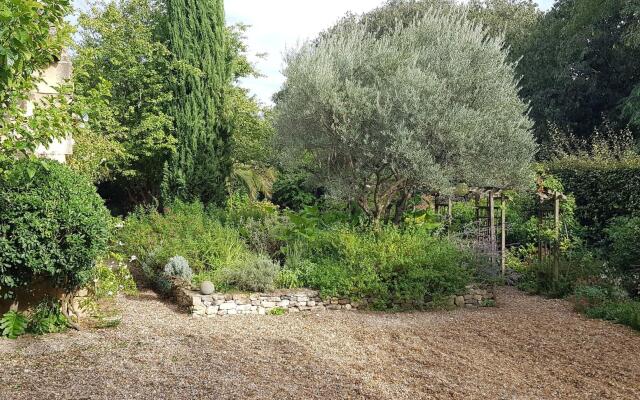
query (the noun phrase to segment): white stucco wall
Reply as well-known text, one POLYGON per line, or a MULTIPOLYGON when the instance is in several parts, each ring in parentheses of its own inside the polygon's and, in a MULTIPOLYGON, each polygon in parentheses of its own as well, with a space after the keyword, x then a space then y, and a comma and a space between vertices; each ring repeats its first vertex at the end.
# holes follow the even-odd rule
MULTIPOLYGON (((72 63, 67 55, 63 53, 58 62, 53 64, 40 75, 41 82, 39 82, 35 91, 31 93, 30 100, 26 105, 25 111, 28 116, 33 114, 34 105, 44 97, 56 94, 55 87, 70 79, 72 75, 72 63)), ((74 142, 70 135, 64 139, 54 140, 48 147, 40 146, 35 150, 37 155, 64 163, 66 162, 66 157, 72 154, 74 142)))

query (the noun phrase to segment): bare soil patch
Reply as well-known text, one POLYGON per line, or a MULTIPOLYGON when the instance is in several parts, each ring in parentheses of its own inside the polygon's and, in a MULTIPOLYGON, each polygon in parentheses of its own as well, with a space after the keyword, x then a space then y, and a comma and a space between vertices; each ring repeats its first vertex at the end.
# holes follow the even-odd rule
POLYGON ((430 399, 640 399, 640 335, 628 328, 585 318, 573 312, 569 303, 525 295, 513 289, 502 289, 498 291, 499 307, 473 310, 465 309, 448 312, 403 313, 331 312, 280 316, 238 316, 196 321, 148 291, 139 297, 120 300, 124 313, 123 323, 117 328, 66 333, 41 337, 23 337, 15 341, 0 340, 0 399, 305 399, 309 398, 430 399))

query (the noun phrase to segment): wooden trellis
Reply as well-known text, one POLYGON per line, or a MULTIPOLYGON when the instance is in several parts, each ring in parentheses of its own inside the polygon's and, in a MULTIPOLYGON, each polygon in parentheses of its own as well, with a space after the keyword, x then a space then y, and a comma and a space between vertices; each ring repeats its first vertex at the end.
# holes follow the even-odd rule
POLYGON ((539 261, 543 261, 545 257, 553 256, 553 273, 555 282, 559 279, 560 240, 561 222, 561 202, 568 198, 562 193, 557 191, 551 191, 541 188, 537 191, 538 201, 538 257, 539 261), (545 240, 542 235, 545 226, 550 225, 546 222, 551 220, 554 232, 553 238, 550 242, 545 240))
POLYGON ((506 271, 506 218, 505 211, 507 199, 502 190, 497 188, 471 188, 467 195, 461 197, 449 196, 436 196, 434 203, 436 213, 444 217, 448 227, 451 228, 453 218, 452 214, 453 202, 472 199, 475 201, 476 219, 472 229, 465 235, 473 238, 475 251, 489 256, 492 265, 496 265, 498 258, 503 276, 506 271), (486 199, 486 205, 481 201, 486 199))
MULTIPOLYGON (((466 196, 447 196, 437 195, 432 199, 436 214, 443 216, 450 231, 453 219, 452 211, 455 201, 474 201, 476 214, 473 226, 468 228, 463 236, 473 239, 475 251, 489 257, 492 267, 499 263, 502 276, 506 274, 507 225, 506 216, 508 197, 503 189, 488 187, 470 188, 466 196)), ((541 261, 546 257, 553 256, 554 260, 554 278, 558 280, 559 270, 560 238, 561 224, 561 202, 567 198, 563 193, 540 189, 536 192, 538 199, 538 256, 541 261), (542 232, 549 221, 553 221, 554 239, 550 241, 543 239, 542 232)))
POLYGON ((488 252, 492 265, 496 264, 499 256, 501 273, 504 276, 506 272, 506 210, 507 198, 502 189, 496 188, 474 188, 469 191, 473 197, 475 202, 477 227, 476 240, 479 244, 485 242, 488 247, 488 252), (486 198, 486 205, 481 201, 486 198))

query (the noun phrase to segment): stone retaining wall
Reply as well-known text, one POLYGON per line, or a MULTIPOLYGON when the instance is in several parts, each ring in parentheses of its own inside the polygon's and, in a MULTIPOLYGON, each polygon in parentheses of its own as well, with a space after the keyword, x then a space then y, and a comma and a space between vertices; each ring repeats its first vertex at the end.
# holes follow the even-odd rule
POLYGON ((452 296, 449 301, 449 305, 454 305, 458 307, 465 307, 469 308, 474 307, 483 307, 495 305, 495 295, 492 289, 486 289, 475 286, 468 286, 466 289, 466 293, 456 296, 452 296))
MULTIPOLYGON (((272 293, 228 294, 217 293, 210 295, 203 295, 196 291, 188 289, 178 289, 176 295, 178 304, 188 309, 195 318, 248 314, 264 315, 276 312, 288 312, 292 313, 313 311, 317 312, 324 311, 342 310, 347 311, 367 308, 369 301, 365 300, 356 302, 346 298, 321 298, 318 291, 306 289, 286 290, 272 293)), ((458 296, 452 296, 449 300, 450 306, 465 307, 476 307, 493 305, 495 298, 492 290, 478 288, 474 286, 469 286, 465 294, 458 296)))

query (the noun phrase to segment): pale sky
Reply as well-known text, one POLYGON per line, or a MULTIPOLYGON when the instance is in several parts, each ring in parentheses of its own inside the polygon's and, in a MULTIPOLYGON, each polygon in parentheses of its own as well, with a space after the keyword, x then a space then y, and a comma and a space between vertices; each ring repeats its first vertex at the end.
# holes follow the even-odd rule
MULTIPOLYGON (((232 24, 241 22, 250 26, 247 35, 250 55, 267 53, 267 57, 263 59, 250 57, 260 72, 266 76, 259 78, 249 78, 242 81, 241 86, 245 87, 264 104, 270 104, 272 95, 278 91, 284 81, 281 71, 283 55, 288 48, 294 47, 301 42, 314 37, 319 33, 332 25, 348 12, 361 13, 371 10, 383 4, 385 0, 225 0, 227 23, 232 24)), ((543 10, 549 9, 555 0, 537 0, 543 10)))
MULTIPOLYGON (((348 12, 361 13, 368 11, 384 3, 384 0, 225 0, 227 24, 243 23, 250 26, 247 35, 250 57, 264 77, 243 79, 241 86, 245 87, 264 104, 270 104, 272 95, 279 90, 284 80, 281 72, 283 55, 286 49, 294 47, 303 41, 314 37, 323 30, 331 26, 348 12), (255 58, 255 54, 266 53, 266 59, 255 58)), ((549 9, 555 0, 537 0, 543 10, 549 9)), ((74 0, 76 8, 86 8, 87 0, 74 0)))

